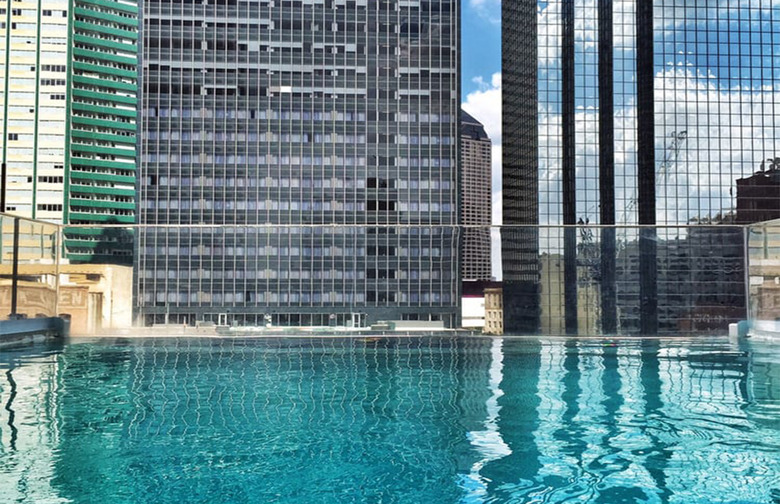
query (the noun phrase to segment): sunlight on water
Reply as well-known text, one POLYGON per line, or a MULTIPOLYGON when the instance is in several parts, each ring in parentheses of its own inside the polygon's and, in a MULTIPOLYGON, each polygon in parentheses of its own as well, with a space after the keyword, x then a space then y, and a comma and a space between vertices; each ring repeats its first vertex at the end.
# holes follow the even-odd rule
POLYGON ((780 346, 720 341, 632 340, 616 343, 604 340, 407 338, 399 339, 175 340, 114 340, 0 353, 0 493, 4 502, 56 503, 65 502, 290 502, 561 503, 567 502, 636 503, 780 503, 780 346))

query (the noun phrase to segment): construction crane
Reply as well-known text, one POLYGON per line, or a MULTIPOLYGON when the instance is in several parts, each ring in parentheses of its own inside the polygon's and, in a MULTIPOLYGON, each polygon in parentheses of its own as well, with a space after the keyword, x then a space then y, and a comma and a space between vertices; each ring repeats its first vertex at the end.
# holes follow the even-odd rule
MULTIPOLYGON (((672 168, 678 160, 680 152, 688 137, 687 129, 679 132, 673 131, 670 135, 671 141, 667 147, 663 160, 659 165, 656 171, 655 181, 657 186, 664 187, 672 168)), ((625 208, 622 215, 621 224, 626 224, 632 211, 635 209, 638 203, 637 193, 637 189, 635 188, 631 198, 625 208)))

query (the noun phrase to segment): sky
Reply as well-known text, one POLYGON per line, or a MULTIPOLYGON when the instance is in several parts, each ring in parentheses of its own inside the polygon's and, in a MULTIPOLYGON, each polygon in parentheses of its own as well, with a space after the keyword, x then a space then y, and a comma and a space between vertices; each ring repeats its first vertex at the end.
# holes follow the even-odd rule
POLYGON ((464 98, 472 92, 481 90, 480 82, 485 81, 489 82, 491 75, 501 70, 500 46, 501 40, 500 20, 501 8, 501 0, 463 0, 462 5, 462 90, 464 98))

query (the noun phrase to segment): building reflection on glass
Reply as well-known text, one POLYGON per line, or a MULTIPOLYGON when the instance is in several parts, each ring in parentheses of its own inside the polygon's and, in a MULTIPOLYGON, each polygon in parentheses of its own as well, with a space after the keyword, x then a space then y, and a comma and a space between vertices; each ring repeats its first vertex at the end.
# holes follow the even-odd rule
POLYGON ((780 152, 776 109, 780 103, 780 67, 773 53, 773 35, 779 28, 778 5, 768 2, 681 3, 664 0, 547 0, 536 2, 504 2, 503 7, 504 225, 581 226, 575 229, 540 228, 537 241, 531 235, 503 242, 506 305, 538 307, 516 312, 506 310, 507 331, 581 333, 699 333, 725 327, 745 316, 745 300, 735 279, 744 272, 734 270, 742 238, 726 226, 735 222, 737 180, 749 177, 780 152), (702 299, 692 298, 682 285, 697 282, 686 271, 704 270, 723 297, 711 291, 702 299), (677 226, 665 229, 598 228, 602 226, 648 225, 677 226), (688 225, 708 225, 692 239, 688 225), (553 277, 563 285, 546 284, 553 277), (673 314, 686 320, 678 324, 673 314))

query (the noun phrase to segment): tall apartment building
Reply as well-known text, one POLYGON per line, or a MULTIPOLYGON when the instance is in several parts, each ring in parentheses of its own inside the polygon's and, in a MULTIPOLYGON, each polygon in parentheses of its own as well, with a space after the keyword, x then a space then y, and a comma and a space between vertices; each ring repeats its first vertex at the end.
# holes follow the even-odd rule
POLYGON ((460 141, 462 193, 461 214, 461 223, 465 227, 463 231, 462 278, 463 282, 490 281, 492 277, 491 266, 491 241, 490 230, 492 214, 491 141, 481 123, 466 112, 461 110, 460 115, 460 141))
POLYGON ((503 235, 504 285, 507 331, 540 330, 543 316, 539 307, 560 302, 567 333, 578 332, 578 291, 598 285, 598 295, 591 299, 590 311, 600 313, 601 330, 653 333, 664 330, 664 307, 673 304, 675 283, 662 281, 655 272, 662 266, 656 249, 660 241, 687 239, 686 229, 634 229, 601 230, 587 225, 686 225, 693 222, 728 221, 722 217, 735 209, 734 181, 753 173, 764 159, 777 157, 780 147, 780 63, 775 55, 780 27, 780 6, 775 2, 713 2, 684 5, 666 0, 548 0, 503 3, 504 225, 541 225, 541 228, 507 229, 503 235), (564 294, 559 300, 540 300, 541 256, 563 256, 564 294), (637 249, 636 267, 616 262, 637 249), (565 229, 544 226, 580 226, 565 229), (586 269, 592 281, 582 279, 586 269), (615 271, 630 271, 620 278, 615 271))
POLYGON ((357 324, 390 319, 436 319, 456 325, 459 311, 458 234, 452 226, 458 224, 459 1, 451 0, 405 2, 382 0, 238 0, 204 2, 151 0, 144 3, 144 68, 139 208, 142 229, 138 238, 136 310, 140 323, 192 323, 203 320, 224 324, 262 324, 269 316, 273 324, 292 325, 357 324), (166 225, 198 225, 173 229, 166 225))
MULTIPOLYGON (((0 206, 7 213, 68 224, 134 223, 135 203, 138 8, 135 1, 99 0, 8 0, 0 2, 0 131, 2 151, 2 185, 0 206)), ((92 260, 98 255, 131 254, 131 244, 107 243, 104 234, 97 230, 68 230, 67 253, 72 260, 92 260)))

